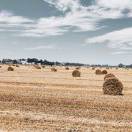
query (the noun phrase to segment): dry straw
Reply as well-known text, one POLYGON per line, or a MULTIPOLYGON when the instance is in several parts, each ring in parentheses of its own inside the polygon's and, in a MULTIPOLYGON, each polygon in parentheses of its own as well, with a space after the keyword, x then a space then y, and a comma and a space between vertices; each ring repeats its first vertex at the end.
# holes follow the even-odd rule
POLYGON ((17 63, 16 66, 16 67, 20 67, 17 63))
POLYGON ((52 73, 53 72, 57 72, 57 69, 55 68, 51 68, 52 73))
POLYGON ((92 67, 92 70, 95 70, 95 67, 92 67))
POLYGON ((9 66, 7 70, 10 71, 14 71, 14 68, 13 67, 9 66))
POLYGON ((69 67, 64 68, 67 70, 69 70, 69 67))
POLYGON ((80 77, 81 76, 81 72, 77 70, 75 70, 72 72, 72 76, 75 77, 80 77))
POLYGON ((120 81, 115 77, 109 77, 105 79, 103 86, 103 93, 109 95, 123 95, 122 92, 123 88, 123 84, 120 82, 122 81, 120 81))
POLYGON ((39 69, 40 69, 42 68, 38 65, 34 65, 34 68, 39 69))
POLYGON ((42 65, 42 68, 45 68, 45 65, 42 65))
POLYGON ((107 70, 103 70, 102 73, 103 74, 107 74, 108 73, 107 70))
POLYGON ((80 70, 80 67, 76 67, 76 70, 80 70))
POLYGON ((111 73, 107 74, 106 74, 104 78, 104 80, 109 79, 107 78, 115 77, 115 75, 111 73))
POLYGON ((102 71, 98 69, 95 71, 96 76, 97 75, 101 75, 102 73, 102 71))
POLYGON ((106 67, 106 69, 111 69, 108 67, 106 67))

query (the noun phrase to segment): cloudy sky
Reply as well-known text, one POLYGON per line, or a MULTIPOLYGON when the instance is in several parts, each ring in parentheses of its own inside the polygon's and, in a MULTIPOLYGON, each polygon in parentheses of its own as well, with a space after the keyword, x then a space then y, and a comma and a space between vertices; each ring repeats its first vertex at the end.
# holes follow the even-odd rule
POLYGON ((132 62, 132 0, 0 0, 0 58, 10 58, 35 57, 45 59, 52 61, 71 62, 79 62, 93 64, 119 64, 117 63, 131 64, 132 62))

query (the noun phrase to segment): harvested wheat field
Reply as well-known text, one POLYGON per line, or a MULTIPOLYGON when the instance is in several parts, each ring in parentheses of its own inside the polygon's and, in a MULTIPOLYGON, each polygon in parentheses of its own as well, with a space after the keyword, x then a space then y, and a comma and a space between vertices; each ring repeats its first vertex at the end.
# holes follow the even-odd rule
POLYGON ((117 70, 113 68, 108 70, 109 73, 112 73, 118 77, 122 82, 124 86, 123 92, 123 96, 103 95, 103 89, 104 75, 96 75, 94 70, 90 68, 85 68, 81 67, 80 71, 82 76, 77 78, 72 77, 72 71, 75 70, 75 67, 70 67, 69 70, 65 70, 65 67, 56 67, 57 72, 52 72, 50 67, 46 67, 41 69, 37 69, 32 66, 24 66, 14 67, 14 71, 8 71, 7 68, 9 67, 4 64, 0 70, 0 131, 8 131, 17 132, 22 131, 27 132, 31 131, 36 132, 132 132, 132 70, 119 69, 117 70))

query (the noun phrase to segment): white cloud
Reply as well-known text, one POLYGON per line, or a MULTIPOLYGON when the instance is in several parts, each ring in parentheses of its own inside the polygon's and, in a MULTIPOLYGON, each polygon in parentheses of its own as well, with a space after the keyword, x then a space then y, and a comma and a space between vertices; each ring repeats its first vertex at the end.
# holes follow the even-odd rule
POLYGON ((64 12, 65 15, 60 16, 56 16, 40 18, 35 20, 31 20, 31 19, 20 16, 16 16, 12 13, 5 11, 1 11, 0 14, 0 23, 6 23, 7 26, 16 27, 23 27, 23 28, 20 33, 20 36, 37 37, 53 36, 62 35, 67 32, 71 31, 76 32, 90 31, 94 31, 99 29, 102 27, 98 27, 98 23, 103 20, 106 19, 116 19, 126 17, 132 17, 132 1, 130 0, 95 0, 95 4, 85 7, 81 5, 80 0, 43 0, 51 5, 56 7, 60 11, 64 12))
POLYGON ((34 51, 38 50, 42 50, 46 49, 50 50, 51 48, 51 50, 55 49, 55 46, 51 45, 42 45, 44 46, 39 46, 28 48, 24 49, 27 50, 34 51))
POLYGON ((65 12, 65 15, 63 16, 54 17, 42 18, 38 19, 31 29, 26 30, 22 35, 25 36, 34 36, 38 37, 49 36, 62 35, 66 32, 68 32, 71 28, 73 32, 81 31, 91 31, 99 29, 100 27, 97 26, 100 21, 104 19, 114 19, 126 17, 131 17, 132 13, 132 5, 130 0, 126 0, 125 2, 120 0, 96 0, 94 5, 91 5, 87 7, 83 7, 80 2, 79 0, 42 0, 54 6, 59 10, 65 12), (122 12, 126 9, 130 9, 129 10, 126 15, 122 12), (69 10, 69 11, 66 10, 70 9, 69 10))
POLYGON ((15 15, 11 12, 5 10, 1 10, 0 13, 0 31, 3 32, 1 31, 6 32, 12 32, 16 33, 17 31, 17 34, 21 32, 21 31, 25 31, 24 32, 28 29, 29 29, 31 25, 35 23, 34 20, 21 16, 17 16, 15 15))
POLYGON ((42 0, 44 1, 55 6, 58 10, 63 11, 65 11, 69 9, 74 10, 76 10, 81 7, 80 6, 79 0, 42 0))
POLYGON ((47 36, 51 36, 60 35, 64 34, 64 33, 69 31, 72 27, 76 28, 71 31, 92 31, 97 29, 96 24, 94 19, 90 19, 86 17, 87 12, 82 10, 83 11, 70 12, 65 15, 66 16, 58 17, 41 18, 37 20, 36 24, 32 25, 32 28, 31 28, 27 30, 23 33, 23 36, 35 36, 36 34, 36 37, 47 36))
POLYGON ((104 18, 113 18, 117 19, 115 18, 126 17, 131 17, 132 15, 132 1, 130 0, 96 0, 96 2, 95 6, 96 6, 103 11, 101 16, 101 18, 103 14, 104 18), (115 15, 114 16, 114 17, 111 16, 115 15))
POLYGON ((55 6, 58 10, 65 11, 69 9, 73 12, 80 11, 84 10, 88 12, 87 13, 86 17, 90 17, 89 16, 93 18, 94 17, 95 19, 95 17, 99 19, 110 18, 114 19, 122 17, 132 17, 130 16, 132 13, 132 0, 95 0, 95 3, 92 5, 88 5, 90 6, 84 7, 82 6, 80 1, 82 0, 42 0, 44 1, 55 6), (125 12, 127 8, 127 13, 124 14, 124 10, 125 12))
POLYGON ((113 49, 122 50, 132 50, 132 28, 125 28, 127 29, 123 29, 118 31, 111 32, 101 36, 91 38, 86 40, 86 43, 89 44, 107 44, 108 47, 113 49))
POLYGON ((34 22, 32 20, 21 16, 16 16, 14 15, 10 12, 3 10, 1 11, 0 12, 0 23, 13 24, 18 24, 29 23, 34 22))
POLYGON ((116 51, 111 53, 113 54, 111 55, 117 55, 128 54, 128 52, 124 51, 116 51))
POLYGON ((126 9, 127 8, 132 9, 132 1, 130 0, 96 0, 96 4, 101 7, 115 9, 115 8, 118 9, 126 9))

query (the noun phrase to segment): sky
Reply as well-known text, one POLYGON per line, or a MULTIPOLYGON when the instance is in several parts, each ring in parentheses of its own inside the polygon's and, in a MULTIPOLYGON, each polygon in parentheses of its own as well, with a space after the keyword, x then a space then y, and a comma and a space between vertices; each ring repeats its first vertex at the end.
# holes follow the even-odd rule
POLYGON ((120 63, 127 64, 132 64, 132 4, 132 0, 0 0, 0 58, 24 58, 33 57, 42 59, 46 59, 50 61, 73 62, 89 64, 107 64, 116 65, 120 63))

